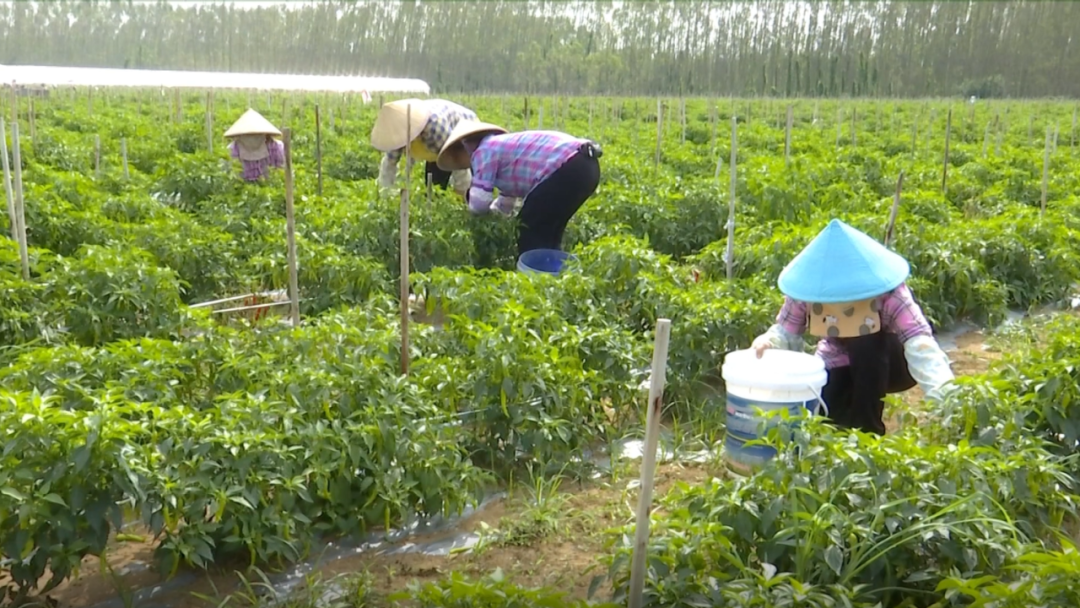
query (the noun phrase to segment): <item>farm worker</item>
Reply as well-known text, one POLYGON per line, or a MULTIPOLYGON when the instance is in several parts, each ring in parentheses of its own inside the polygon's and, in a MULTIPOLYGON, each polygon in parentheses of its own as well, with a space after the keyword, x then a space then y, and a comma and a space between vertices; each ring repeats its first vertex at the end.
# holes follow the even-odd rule
POLYGON ((283 135, 278 129, 254 109, 249 109, 225 132, 225 137, 232 140, 229 147, 232 158, 240 160, 242 165, 242 178, 250 182, 257 181, 269 173, 270 167, 282 168, 284 164, 284 145, 273 138, 283 135))
POLYGON ((827 382, 821 394, 831 420, 838 426, 881 435, 887 431, 883 419, 884 395, 906 391, 918 384, 930 399, 938 399, 951 388, 953 377, 948 357, 933 338, 932 329, 905 283, 910 271, 908 261, 865 234, 834 218, 782 271, 777 284, 786 297, 775 323, 752 343, 759 358, 767 348, 801 349, 804 332, 820 338, 815 353, 826 362, 827 382))
MULTIPOLYGON (((425 161, 425 174, 431 176, 432 184, 445 189, 450 186, 463 197, 469 186, 470 178, 468 169, 450 172, 441 170, 436 163, 437 157, 451 132, 461 120, 476 120, 477 116, 474 111, 452 102, 439 99, 406 99, 385 103, 380 110, 371 133, 371 145, 385 154, 380 166, 379 184, 384 187, 392 187, 395 181, 398 164, 405 151, 405 145, 409 146, 411 161, 420 160, 425 161)), ((405 170, 411 170, 410 164, 405 170)))
POLYGON ((603 152, 591 141, 559 132, 534 130, 511 133, 495 125, 473 121, 462 121, 451 133, 438 157, 438 166, 446 170, 472 169, 472 184, 465 197, 469 208, 473 214, 483 214, 493 210, 509 216, 514 212, 518 199, 525 198, 519 213, 518 255, 534 249, 560 249, 565 227, 585 201, 595 193, 600 179, 599 159, 603 152))

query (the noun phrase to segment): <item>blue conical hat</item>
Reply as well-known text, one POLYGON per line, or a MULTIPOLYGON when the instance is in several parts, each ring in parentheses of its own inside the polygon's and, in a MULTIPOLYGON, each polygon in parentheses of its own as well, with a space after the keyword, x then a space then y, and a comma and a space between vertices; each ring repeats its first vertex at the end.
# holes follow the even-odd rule
POLYGON ((888 292, 902 284, 909 275, 910 267, 904 258, 888 249, 866 234, 834 218, 824 230, 795 257, 779 275, 778 286, 782 293, 795 300, 827 304, 865 300, 888 292))

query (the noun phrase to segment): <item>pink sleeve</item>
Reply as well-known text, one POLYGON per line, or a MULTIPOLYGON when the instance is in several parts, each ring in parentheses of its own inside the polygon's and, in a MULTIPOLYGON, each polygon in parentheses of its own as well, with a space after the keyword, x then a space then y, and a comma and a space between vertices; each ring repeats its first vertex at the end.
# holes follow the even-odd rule
POLYGON ((808 315, 806 303, 794 300, 786 296, 784 304, 776 318, 776 324, 789 333, 795 335, 801 335, 806 332, 808 325, 808 315))
POLYGON ((920 307, 914 299, 906 284, 902 284, 885 296, 882 302, 882 329, 896 334, 902 343, 920 335, 932 336, 932 330, 920 307))

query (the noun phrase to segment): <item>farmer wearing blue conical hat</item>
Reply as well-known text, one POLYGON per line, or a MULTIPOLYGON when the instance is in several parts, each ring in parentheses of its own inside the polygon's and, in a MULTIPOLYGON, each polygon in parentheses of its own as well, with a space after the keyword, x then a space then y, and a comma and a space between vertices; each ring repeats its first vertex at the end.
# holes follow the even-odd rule
POLYGON ((905 283, 910 271, 908 262, 867 235, 835 219, 780 273, 778 285, 786 300, 773 325, 752 344, 759 358, 768 347, 801 350, 804 332, 820 338, 815 354, 824 360, 828 378, 821 394, 831 420, 838 426, 883 435, 886 429, 883 419, 884 395, 902 392, 919 385, 930 399, 939 399, 954 378, 948 358, 933 337, 931 327, 905 283))

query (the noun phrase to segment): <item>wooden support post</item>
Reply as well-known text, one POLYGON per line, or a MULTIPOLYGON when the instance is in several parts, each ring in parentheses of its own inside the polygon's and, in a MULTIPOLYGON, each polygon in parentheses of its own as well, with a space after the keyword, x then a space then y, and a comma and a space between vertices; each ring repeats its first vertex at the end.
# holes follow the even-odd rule
POLYGON ((885 235, 883 239, 883 243, 887 248, 893 240, 895 226, 901 201, 902 185, 905 173, 901 171, 898 179, 892 207, 889 219, 886 226, 885 235))
POLYGON ((94 150, 94 167, 95 179, 100 178, 101 164, 101 142, 100 135, 95 135, 94 150))
POLYGON ((21 162, 21 150, 18 121, 12 124, 12 140, 14 172, 15 213, 18 230, 18 236, 17 240, 22 266, 23 279, 29 279, 28 251, 25 218, 24 197, 21 162))
POLYGON ((321 145, 321 123, 320 108, 319 104, 315 104, 314 108, 315 118, 316 144, 317 183, 317 193, 320 198, 323 194, 323 181, 321 145))
POLYGON ((1044 149, 1041 195, 1040 216, 1045 213, 1048 193, 1048 175, 1050 160, 1051 136, 1051 132, 1048 126, 1046 130, 1046 139, 1044 149))
POLYGON ((208 90, 206 97, 205 119, 206 139, 207 139, 208 153, 212 155, 214 151, 213 122, 213 92, 208 90))
POLYGON ((853 107, 851 119, 851 144, 853 148, 857 147, 857 107, 853 107))
POLYGON ((125 180, 129 180, 130 178, 128 162, 127 149, 126 138, 121 138, 121 146, 122 166, 123 176, 125 180))
POLYGON ((16 199, 13 188, 11 170, 8 152, 6 121, 0 116, 0 150, 3 173, 4 185, 12 242, 21 243, 18 220, 16 199))
POLYGON ((786 167, 790 165, 791 142, 791 133, 793 125, 793 107, 790 103, 787 107, 785 138, 785 165, 786 167))
MULTIPOLYGON (((406 376, 409 372, 409 290, 409 199, 411 185, 410 181, 411 171, 406 170, 405 177, 405 186, 401 193, 400 219, 399 226, 400 248, 400 313, 401 335, 401 373, 406 376)), ((411 132, 411 103, 406 107, 406 133, 411 132)), ((410 167, 411 159, 411 152, 410 147, 406 145, 406 167, 410 167)))
POLYGON ((686 139, 687 124, 686 109, 686 103, 685 98, 681 98, 680 101, 681 125, 681 143, 685 145, 686 139))
POLYGON ((731 144, 729 168, 730 172, 729 203, 729 212, 727 224, 726 267, 726 274, 728 281, 733 279, 733 249, 735 222, 736 196, 736 168, 737 146, 737 120, 735 116, 732 116, 731 144))
POLYGON ((32 146, 36 155, 37 144, 36 129, 35 110, 33 98, 31 97, 29 101, 28 115, 30 134, 32 146))
POLYGON ((283 138, 285 162, 285 184, 287 245, 288 249, 287 257, 289 280, 290 314, 293 327, 298 327, 300 323, 298 284, 298 269, 297 250, 295 232, 294 193, 294 181, 291 151, 291 129, 286 127, 283 131, 283 138))
POLYGON ((992 123, 988 122, 984 130, 984 138, 982 150, 982 157, 985 159, 988 153, 989 139, 990 131, 992 123))
POLYGON ((657 322, 646 412, 645 444, 642 457, 641 478, 637 510, 629 592, 629 608, 640 608, 643 604, 643 593, 647 564, 647 553, 653 489, 663 401, 663 391, 666 380, 666 367, 671 325, 670 319, 660 318, 657 322))
POLYGON ((943 163, 942 184, 941 189, 944 196, 947 192, 947 181, 949 161, 951 133, 952 109, 950 106, 949 111, 948 110, 944 150, 943 163))
POLYGON ((657 171, 661 160, 663 133, 663 118, 662 99, 658 98, 657 103, 656 122, 657 120, 657 133, 655 157, 655 167, 657 171))

